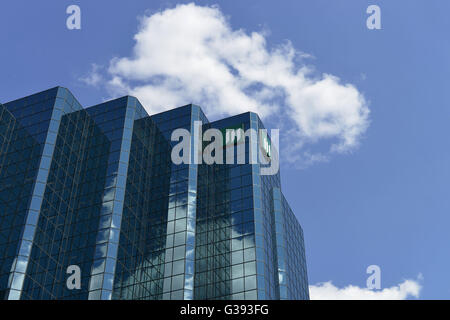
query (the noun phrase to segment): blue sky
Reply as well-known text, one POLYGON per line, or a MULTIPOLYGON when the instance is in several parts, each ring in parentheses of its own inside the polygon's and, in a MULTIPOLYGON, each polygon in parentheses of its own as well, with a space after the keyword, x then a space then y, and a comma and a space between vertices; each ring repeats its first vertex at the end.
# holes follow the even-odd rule
MULTIPOLYGON (((314 68, 316 76, 326 73, 340 78, 341 83, 352 84, 365 99, 370 112, 370 125, 358 135, 359 144, 342 153, 329 153, 328 161, 314 163, 301 170, 297 164, 288 161, 282 163, 283 190, 305 231, 310 284, 331 281, 340 288, 350 285, 365 287, 367 277, 366 268, 374 264, 381 266, 382 288, 395 286, 407 279, 417 280, 422 287, 420 299, 444 299, 450 297, 449 280, 450 256, 448 249, 450 242, 450 204, 448 187, 450 179, 448 138, 450 46, 446 31, 450 30, 447 14, 450 4, 443 0, 413 1, 350 0, 346 1, 274 1, 248 0, 244 1, 197 1, 197 5, 217 5, 233 30, 243 29, 245 33, 262 32, 269 48, 275 48, 289 39, 292 47, 314 57, 306 59, 306 63, 314 68), (381 7, 381 30, 368 30, 366 26, 366 9, 372 3, 381 7)), ((139 30, 138 17, 175 7, 178 1, 131 1, 123 2, 99 1, 1 1, 0 40, 0 102, 4 102, 58 85, 68 87, 84 106, 94 105, 110 97, 112 91, 101 84, 89 85, 81 80, 92 74, 92 64, 100 66, 101 81, 109 81, 112 76, 106 69, 114 57, 131 57, 135 43, 133 37, 139 30), (82 29, 74 32, 66 28, 66 7, 72 4, 80 5, 82 12, 82 29)), ((330 144, 319 138, 313 150, 328 150, 330 144)), ((143 80, 130 79, 129 84, 143 80)))

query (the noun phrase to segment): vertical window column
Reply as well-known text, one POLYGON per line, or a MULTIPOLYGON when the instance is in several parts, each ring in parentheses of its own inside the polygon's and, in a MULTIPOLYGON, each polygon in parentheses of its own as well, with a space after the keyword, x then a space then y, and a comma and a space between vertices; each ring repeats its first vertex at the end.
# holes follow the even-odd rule
MULTIPOLYGON (((127 105, 119 157, 119 162, 114 164, 115 166, 114 174, 112 178, 114 182, 112 187, 105 189, 101 215, 101 221, 106 221, 103 229, 99 230, 96 241, 95 258, 94 264, 91 273, 91 277, 89 287, 89 300, 111 300, 117 259, 120 232, 125 196, 125 192, 133 129, 135 114, 135 106, 127 105)), ((113 165, 110 161, 115 162, 111 157, 108 161, 109 165, 113 165)))
POLYGON ((65 102, 61 99, 57 99, 53 109, 52 114, 38 170, 36 181, 34 186, 30 203, 27 212, 26 222, 19 244, 19 250, 11 269, 10 279, 8 285, 10 289, 8 297, 8 300, 20 300, 23 286, 25 280, 25 276, 31 253, 32 246, 37 226, 42 203, 54 151, 64 106, 65 102))
POLYGON ((287 286, 286 272, 285 249, 285 242, 284 237, 285 233, 284 226, 284 218, 282 209, 281 196, 281 192, 279 188, 273 188, 273 213, 275 222, 276 244, 276 252, 278 269, 278 289, 279 299, 285 300, 288 299, 287 286))

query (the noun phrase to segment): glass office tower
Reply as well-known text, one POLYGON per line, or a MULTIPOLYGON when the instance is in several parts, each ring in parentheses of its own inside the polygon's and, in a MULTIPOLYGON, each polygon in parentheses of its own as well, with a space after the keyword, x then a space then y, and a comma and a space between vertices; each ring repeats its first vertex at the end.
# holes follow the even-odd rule
MULTIPOLYGON (((171 139, 174 130, 182 128, 192 133, 216 128, 224 132, 228 129, 264 129, 263 124, 255 113, 246 113, 210 123, 199 106, 189 105, 150 116, 136 98, 128 96, 84 109, 67 89, 58 87, 1 105, 0 106, 0 298, 13 300, 22 299, 89 299, 93 300, 132 299, 143 300, 180 299, 309 299, 308 286, 302 229, 281 191, 280 174, 261 175, 262 163, 249 161, 252 153, 248 136, 224 144, 224 155, 232 149, 236 160, 229 164, 207 164, 202 161, 176 164, 172 161, 172 150, 178 142, 171 139), (79 289, 67 285, 74 265, 79 269, 79 289), (244 153, 245 163, 236 161, 240 153, 244 153)), ((195 146, 199 138, 193 133, 189 142, 190 159, 198 158, 195 146)))

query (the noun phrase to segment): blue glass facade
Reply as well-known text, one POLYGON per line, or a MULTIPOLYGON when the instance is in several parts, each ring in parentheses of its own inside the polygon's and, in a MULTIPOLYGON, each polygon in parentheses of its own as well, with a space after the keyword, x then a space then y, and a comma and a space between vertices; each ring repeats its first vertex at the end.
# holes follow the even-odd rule
MULTIPOLYGON (((122 299, 150 300, 235 299, 309 299, 302 229, 281 191, 280 175, 260 175, 262 163, 249 161, 252 155, 250 136, 244 137, 244 149, 233 143, 224 147, 224 161, 228 150, 233 150, 234 164, 207 164, 201 161, 188 164, 173 164, 170 151, 178 141, 171 141, 172 132, 182 127, 192 133, 198 130, 239 128, 260 130, 264 127, 256 113, 246 113, 210 123, 199 106, 189 105, 150 116, 136 98, 127 96, 84 109, 67 89, 58 87, 27 97, 0 105, 0 299, 84 299, 99 300, 122 299), (77 265, 81 270, 80 289, 68 289, 67 284, 67 267, 77 265), (245 156, 245 162, 237 161, 241 154, 245 156)), ((200 139, 193 133, 190 138, 190 158, 198 159, 194 146, 200 139)))

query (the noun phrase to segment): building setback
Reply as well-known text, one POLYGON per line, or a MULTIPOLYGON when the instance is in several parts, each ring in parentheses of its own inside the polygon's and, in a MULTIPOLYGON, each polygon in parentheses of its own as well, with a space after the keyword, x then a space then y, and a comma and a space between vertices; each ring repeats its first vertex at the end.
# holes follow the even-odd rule
POLYGON ((174 164, 171 159, 172 142, 171 135, 176 128, 184 128, 193 133, 195 121, 201 121, 204 130, 214 128, 223 130, 228 128, 261 129, 263 125, 258 116, 250 112, 210 123, 199 106, 189 105, 149 116, 136 98, 128 96, 84 109, 67 88, 57 87, 0 106, 0 299, 88 299, 95 300, 126 299, 152 300, 169 299, 309 299, 308 285, 302 229, 281 191, 280 175, 260 175, 260 164, 174 164), (74 266, 80 270, 80 288, 70 289, 68 285, 74 266))

